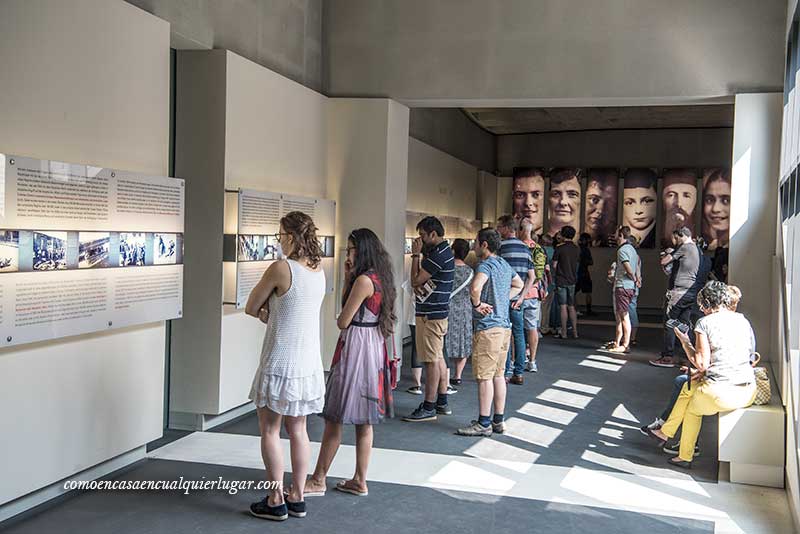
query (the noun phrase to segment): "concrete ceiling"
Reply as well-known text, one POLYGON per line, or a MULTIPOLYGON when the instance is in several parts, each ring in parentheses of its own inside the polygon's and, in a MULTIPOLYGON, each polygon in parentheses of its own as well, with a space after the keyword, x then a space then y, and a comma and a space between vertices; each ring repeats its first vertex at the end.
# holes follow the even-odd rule
POLYGON ((629 129, 723 127, 732 127, 734 111, 732 104, 719 105, 648 106, 630 107, 584 107, 562 108, 465 108, 464 112, 474 121, 489 132, 498 135, 585 130, 629 129))

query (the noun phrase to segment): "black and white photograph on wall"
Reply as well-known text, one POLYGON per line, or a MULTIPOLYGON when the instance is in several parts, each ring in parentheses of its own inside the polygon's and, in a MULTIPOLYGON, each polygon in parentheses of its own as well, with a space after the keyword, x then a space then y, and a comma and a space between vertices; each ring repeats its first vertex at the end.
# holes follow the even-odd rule
POLYGON ((19 232, 14 230, 0 230, 0 272, 17 272, 19 269, 19 232))
POLYGON ((592 247, 604 247, 613 246, 617 220, 618 193, 619 183, 619 173, 617 169, 605 168, 589 169, 586 183, 584 213, 584 231, 590 235, 592 247))
POLYGON ((582 192, 581 187, 581 169, 573 168, 554 168, 549 175, 548 210, 548 235, 554 235, 567 225, 575 229, 577 235, 581 233, 580 217, 582 192))
POLYGON ((672 235, 675 230, 684 227, 690 228, 693 237, 697 235, 695 226, 697 199, 697 187, 698 175, 696 170, 691 168, 670 168, 663 171, 661 196, 662 202, 662 230, 661 247, 666 248, 672 246, 672 235))
POLYGON ((119 266, 123 267, 130 266, 141 266, 145 265, 147 260, 146 255, 146 237, 145 233, 119 233, 120 247, 120 261, 119 266))
POLYGON ((545 170, 539 167, 515 167, 513 171, 512 184, 512 214, 517 219, 528 218, 533 224, 533 233, 540 236, 543 232, 544 221, 545 170))
POLYGON ((657 192, 657 175, 654 169, 648 168, 632 168, 625 171, 623 183, 623 200, 621 225, 629 226, 632 234, 638 242, 638 246, 645 249, 654 248, 656 244, 657 192))
POLYGON ((33 231, 33 271, 63 270, 67 268, 66 258, 67 236, 67 232, 33 231))
POLYGON ((110 247, 110 234, 107 232, 79 232, 79 250, 78 269, 93 268, 102 268, 111 266, 109 255, 110 247))
POLYGON ((267 236, 262 236, 263 249, 263 253, 261 257, 264 260, 278 260, 279 241, 277 235, 269 235, 267 236))
POLYGON ((703 170, 702 191, 702 202, 701 233, 710 251, 715 251, 718 247, 727 248, 729 243, 731 190, 732 186, 731 177, 731 172, 729 168, 711 168, 703 170))
POLYGON ((261 236, 255 235, 238 235, 238 261, 257 261, 263 257, 260 250, 261 246, 261 236))
POLYGON ((158 265, 175 264, 177 263, 178 251, 178 242, 177 235, 173 233, 154 233, 154 264, 158 265))

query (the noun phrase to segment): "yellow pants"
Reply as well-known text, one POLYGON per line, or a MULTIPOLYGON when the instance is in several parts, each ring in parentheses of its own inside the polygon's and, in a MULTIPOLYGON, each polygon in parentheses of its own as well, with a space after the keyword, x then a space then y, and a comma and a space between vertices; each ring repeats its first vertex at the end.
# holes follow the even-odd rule
POLYGON ((691 389, 684 385, 668 419, 660 430, 670 438, 674 437, 678 429, 682 425, 679 456, 681 460, 691 462, 694 455, 694 450, 701 426, 703 415, 714 415, 722 411, 728 411, 749 406, 753 402, 756 392, 755 383, 745 386, 722 384, 709 381, 703 381, 698 383, 693 383, 691 389))

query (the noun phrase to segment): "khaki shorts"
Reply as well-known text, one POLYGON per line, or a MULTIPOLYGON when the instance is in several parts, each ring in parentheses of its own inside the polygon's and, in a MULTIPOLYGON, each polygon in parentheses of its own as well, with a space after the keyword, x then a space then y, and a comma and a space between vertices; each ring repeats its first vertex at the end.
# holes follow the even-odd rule
POLYGON ((416 346, 418 363, 432 363, 444 358, 444 340, 448 327, 448 319, 440 319, 434 320, 423 317, 417 316, 415 320, 416 322, 416 346))
POLYGON ((473 337, 472 369, 475 380, 488 380, 494 378, 504 377, 506 361, 512 330, 498 327, 476 332, 473 337))

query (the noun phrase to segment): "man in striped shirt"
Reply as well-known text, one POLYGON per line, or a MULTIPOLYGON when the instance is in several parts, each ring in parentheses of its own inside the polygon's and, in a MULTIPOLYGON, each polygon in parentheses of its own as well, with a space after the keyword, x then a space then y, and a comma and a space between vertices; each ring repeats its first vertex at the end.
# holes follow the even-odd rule
POLYGON ((510 303, 509 317, 511 322, 512 334, 512 342, 508 352, 505 372, 507 380, 513 384, 520 385, 524 383, 523 375, 526 361, 526 343, 524 325, 524 311, 525 297, 529 292, 536 279, 530 248, 523 242, 517 238, 518 223, 512 216, 506 215, 499 218, 497 224, 497 229, 503 240, 500 245, 499 256, 506 261, 520 277, 525 285, 518 298, 510 303))
POLYGON ((442 372, 444 353, 444 338, 447 332, 450 296, 452 291, 455 271, 454 255, 449 244, 444 238, 445 233, 442 223, 435 217, 426 217, 416 225, 419 237, 415 239, 412 248, 412 262, 410 279, 416 295, 416 348, 419 362, 423 364, 426 373, 424 402, 409 415, 403 418, 404 421, 415 422, 436 420, 438 414, 445 415, 452 414, 447 401, 447 374, 442 372), (425 259, 421 258, 423 249, 425 259))

